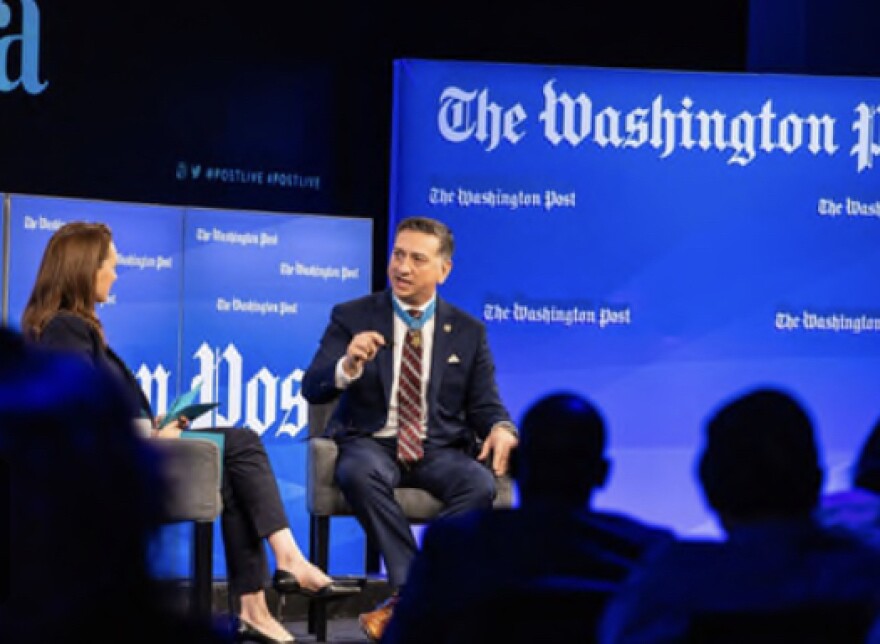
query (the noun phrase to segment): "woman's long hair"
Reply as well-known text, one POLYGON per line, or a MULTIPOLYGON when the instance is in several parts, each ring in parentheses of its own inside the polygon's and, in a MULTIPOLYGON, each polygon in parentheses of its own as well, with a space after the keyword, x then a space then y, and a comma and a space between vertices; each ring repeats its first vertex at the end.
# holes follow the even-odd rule
POLYGON ((109 227, 101 223, 71 222, 60 227, 51 237, 44 252, 33 288, 21 320, 22 331, 30 340, 37 340, 46 324, 61 311, 77 315, 85 320, 104 338, 102 326, 95 313, 96 295, 96 277, 101 264, 109 256, 112 237, 109 227))

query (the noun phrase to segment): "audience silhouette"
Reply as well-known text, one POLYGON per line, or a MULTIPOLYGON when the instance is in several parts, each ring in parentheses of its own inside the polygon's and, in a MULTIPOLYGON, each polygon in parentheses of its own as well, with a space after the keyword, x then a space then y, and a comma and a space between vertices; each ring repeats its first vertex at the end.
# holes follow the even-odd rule
POLYGON ((841 490, 824 495, 821 500, 818 515, 820 522, 829 527, 848 531, 875 547, 880 548, 880 419, 873 427, 861 448, 854 467, 850 489, 841 490))
POLYGON ((852 537, 823 529, 814 518, 823 478, 812 422, 802 406, 789 392, 759 387, 724 404, 708 421, 698 472, 705 498, 726 532, 726 541, 680 541, 658 550, 627 581, 609 605, 600 630, 602 643, 711 641, 716 642, 862 642, 880 600, 880 553, 852 537))
MULTIPOLYGON (((723 403, 708 420, 697 472, 706 501, 726 533, 725 540, 676 540, 670 530, 593 507, 593 494, 605 484, 610 472, 603 415, 588 399, 570 392, 554 392, 535 402, 523 415, 513 471, 520 497, 519 508, 481 511, 436 520, 428 526, 399 603, 381 641, 385 644, 494 641, 711 642, 865 642, 880 605, 880 554, 874 534, 844 511, 850 499, 835 495, 818 511, 823 472, 812 422, 803 405, 787 391, 758 387, 723 403)), ((154 532, 161 525, 163 482, 158 452, 130 429, 134 402, 117 380, 71 356, 27 345, 19 334, 0 327, 0 520, 4 581, 0 591, 0 629, 4 641, 26 644, 49 641, 221 643, 229 638, 176 609, 149 573, 148 552, 154 532)), ((876 423, 860 451, 852 481, 857 509, 866 498, 875 511, 880 499, 880 422, 876 423)), ((876 511, 866 525, 876 528, 876 511)))
POLYGON ((17 333, 0 327, 0 473, 5 549, 2 554, 9 578, 0 602, 0 631, 3 641, 17 644, 66 641, 113 642, 172 642, 217 643, 229 640, 206 625, 191 620, 150 576, 148 556, 150 543, 161 522, 163 481, 159 454, 131 428, 132 407, 130 398, 111 377, 87 366, 82 360, 28 346, 17 333))
POLYGON ((648 548, 672 539, 672 533, 664 528, 649 526, 626 516, 590 508, 593 493, 604 485, 609 473, 604 420, 591 402, 574 393, 558 392, 540 399, 526 412, 520 425, 521 441, 514 458, 514 474, 521 502, 515 509, 474 511, 461 516, 438 519, 428 526, 400 602, 383 637, 382 643, 430 642, 535 641, 593 641, 596 622, 607 597, 648 548))

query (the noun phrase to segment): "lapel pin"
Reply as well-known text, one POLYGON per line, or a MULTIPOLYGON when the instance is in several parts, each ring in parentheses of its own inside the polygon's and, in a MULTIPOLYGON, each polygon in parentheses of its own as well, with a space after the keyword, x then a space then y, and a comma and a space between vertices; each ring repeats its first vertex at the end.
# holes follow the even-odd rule
POLYGON ((452 329, 452 325, 448 323, 446 324, 444 324, 443 328, 444 332, 449 333, 450 333, 452 329))

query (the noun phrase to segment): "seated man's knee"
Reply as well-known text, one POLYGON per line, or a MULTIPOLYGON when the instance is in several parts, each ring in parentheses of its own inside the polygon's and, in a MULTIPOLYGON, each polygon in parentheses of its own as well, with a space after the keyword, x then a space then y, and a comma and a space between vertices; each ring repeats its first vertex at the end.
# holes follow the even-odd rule
POLYGON ((496 496, 496 484, 493 476, 489 476, 478 486, 477 491, 481 503, 487 506, 491 506, 496 496))
POLYGON ((375 488, 376 484, 383 480, 379 469, 370 463, 361 462, 356 459, 340 459, 337 463, 335 473, 335 479, 336 483, 341 489, 355 491, 370 488, 375 488))
POLYGON ((496 486, 494 476, 488 468, 478 465, 470 474, 466 479, 462 481, 462 494, 467 497, 471 506, 476 508, 485 507, 490 507, 494 500, 496 493, 496 486))

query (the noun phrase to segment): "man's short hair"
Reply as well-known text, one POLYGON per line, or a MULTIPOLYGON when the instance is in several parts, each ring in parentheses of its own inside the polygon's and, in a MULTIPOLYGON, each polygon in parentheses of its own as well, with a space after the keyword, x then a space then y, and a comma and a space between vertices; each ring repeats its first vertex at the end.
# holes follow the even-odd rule
POLYGON ((414 216, 402 220, 398 225, 396 231, 397 234, 405 230, 420 232, 437 237, 440 243, 439 248, 440 255, 447 259, 451 259, 454 252, 454 240, 452 232, 445 224, 438 220, 421 216, 414 216))

